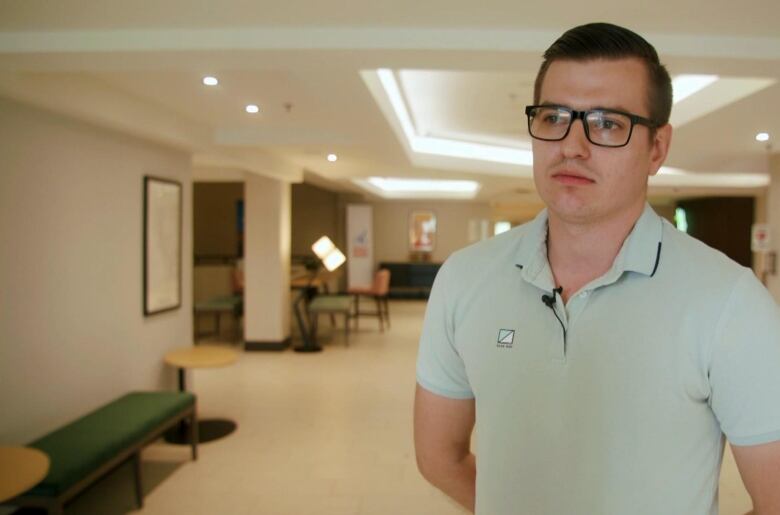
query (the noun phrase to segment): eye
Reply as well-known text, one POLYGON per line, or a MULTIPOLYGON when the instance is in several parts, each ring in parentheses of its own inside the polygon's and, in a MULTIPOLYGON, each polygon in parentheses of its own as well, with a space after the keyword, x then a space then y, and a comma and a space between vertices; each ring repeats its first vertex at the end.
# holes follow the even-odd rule
POLYGON ((567 113, 556 110, 545 109, 538 112, 538 116, 541 122, 545 124, 552 125, 563 124, 568 123, 568 118, 567 113))
POLYGON ((604 131, 622 131, 626 126, 625 121, 618 116, 611 115, 604 113, 600 113, 589 119, 589 125, 594 129, 604 131))

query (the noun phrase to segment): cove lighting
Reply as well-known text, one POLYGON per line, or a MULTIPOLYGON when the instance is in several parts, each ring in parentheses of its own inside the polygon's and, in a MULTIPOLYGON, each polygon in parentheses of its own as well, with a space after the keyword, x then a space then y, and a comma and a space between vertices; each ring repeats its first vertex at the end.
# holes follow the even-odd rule
POLYGON ((529 166, 533 164, 532 154, 530 150, 471 142, 467 142, 442 138, 426 137, 417 134, 405 101, 393 71, 389 69, 377 69, 376 73, 402 131, 412 152, 418 153, 501 163, 529 166))
POLYGON ((212 76, 207 76, 202 79, 203 84, 207 86, 216 86, 220 83, 219 82, 217 78, 212 76))
POLYGON ((327 155, 327 160, 330 162, 335 162, 338 160, 338 156, 336 154, 332 154, 332 153, 327 155))
POLYGON ((769 140, 769 134, 765 132, 760 132, 762 133, 758 133, 755 137, 756 140, 760 142, 765 142, 769 140))
POLYGON ((253 104, 250 104, 245 107, 246 112, 251 114, 255 114, 259 112, 259 108, 258 106, 253 104))
POLYGON ((687 74, 677 76, 672 80, 673 98, 673 103, 677 103, 690 96, 698 92, 718 80, 718 75, 695 75, 687 74))

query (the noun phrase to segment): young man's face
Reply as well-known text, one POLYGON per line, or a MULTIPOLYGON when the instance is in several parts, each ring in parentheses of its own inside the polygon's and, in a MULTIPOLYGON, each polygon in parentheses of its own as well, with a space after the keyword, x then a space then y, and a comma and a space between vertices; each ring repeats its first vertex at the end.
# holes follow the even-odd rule
MULTIPOLYGON (((588 224, 618 217, 628 218, 638 216, 645 202, 648 176, 656 173, 666 157, 672 129, 668 125, 658 129, 654 137, 650 139, 650 127, 635 125, 629 142, 625 147, 611 148, 596 146, 588 141, 581 121, 575 120, 566 138, 560 141, 547 141, 533 140, 534 177, 538 192, 548 207, 550 216, 573 224, 588 224)), ((539 103, 565 106, 579 111, 597 108, 615 109, 649 118, 647 95, 647 74, 645 66, 639 59, 631 59, 578 61, 563 60, 551 62, 541 86, 539 103)))

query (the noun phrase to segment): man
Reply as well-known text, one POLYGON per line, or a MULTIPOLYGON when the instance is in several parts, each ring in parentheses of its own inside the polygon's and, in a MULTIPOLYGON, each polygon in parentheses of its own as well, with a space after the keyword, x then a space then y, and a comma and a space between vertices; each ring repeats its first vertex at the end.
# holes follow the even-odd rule
POLYGON ((652 46, 634 32, 610 24, 589 24, 569 30, 547 50, 536 82, 534 104, 526 109, 533 144, 535 184, 547 207, 534 221, 487 241, 454 253, 440 269, 429 301, 420 346, 415 407, 415 442, 419 469, 428 480, 464 506, 480 515, 716 515, 717 487, 725 433, 757 515, 780 515, 780 319, 775 303, 751 272, 661 220, 646 203, 648 177, 656 173, 666 158, 670 143, 671 80, 652 46), (473 452, 469 441, 476 423, 476 445, 473 452))

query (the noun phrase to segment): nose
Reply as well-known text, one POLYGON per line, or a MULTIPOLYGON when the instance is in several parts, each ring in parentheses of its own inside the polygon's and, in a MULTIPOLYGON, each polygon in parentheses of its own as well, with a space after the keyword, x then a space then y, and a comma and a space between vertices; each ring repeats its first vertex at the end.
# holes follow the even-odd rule
POLYGON ((588 158, 590 151, 590 143, 586 135, 584 121, 580 118, 576 118, 573 122, 566 137, 561 142, 561 151, 566 159, 577 158, 588 158))

